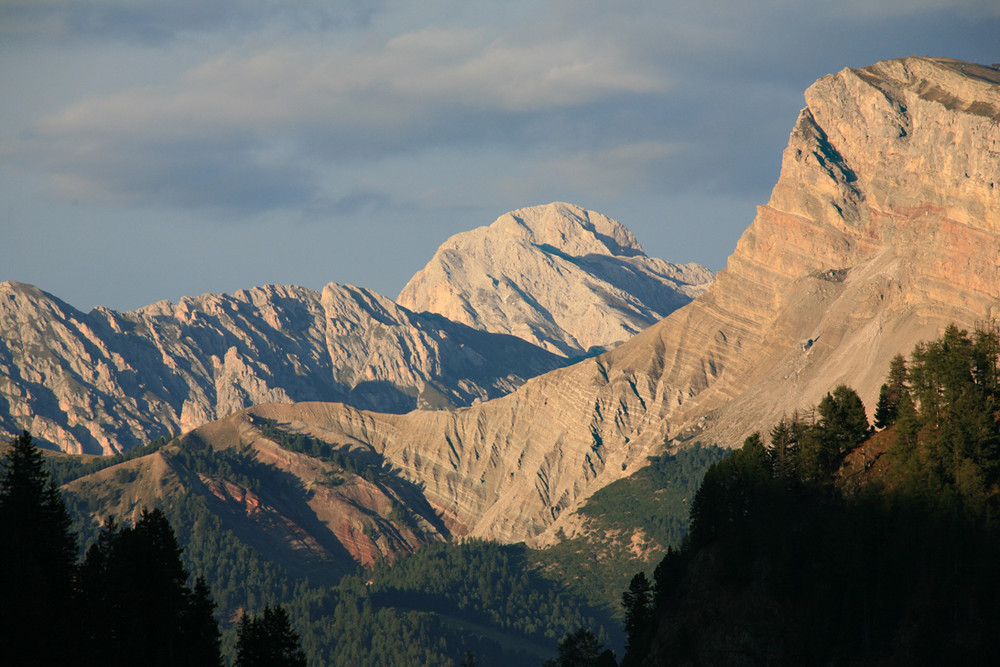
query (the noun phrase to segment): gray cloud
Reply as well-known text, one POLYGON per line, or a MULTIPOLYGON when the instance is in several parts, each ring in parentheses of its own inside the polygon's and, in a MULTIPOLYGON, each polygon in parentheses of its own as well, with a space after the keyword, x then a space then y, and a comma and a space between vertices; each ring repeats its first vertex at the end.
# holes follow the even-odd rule
POLYGON ((4 148, 23 165, 48 172, 66 194, 85 199, 244 211, 318 204, 325 172, 353 163, 442 148, 478 152, 486 162, 498 147, 522 149, 525 169, 548 181, 563 179, 568 188, 623 196, 654 187, 677 192, 697 186, 747 192, 767 187, 805 86, 824 72, 914 52, 914 45, 946 51, 958 41, 941 26, 962 31, 965 45, 992 44, 1000 24, 992 2, 966 2, 959 13, 945 0, 895 1, 890 8, 858 1, 818 7, 788 0, 746 3, 554 3, 541 15, 516 5, 509 18, 493 24, 469 10, 443 18, 451 3, 432 4, 427 15, 439 22, 413 23, 419 14, 402 6, 386 7, 373 30, 327 32, 322 26, 369 25, 373 16, 343 3, 308 3, 297 12, 279 2, 43 1, 9 3, 7 13, 60 22, 75 33, 211 30, 261 23, 264 17, 282 16, 286 30, 240 37, 231 46, 172 80, 83 101, 49 115, 4 148), (286 29, 304 22, 319 30, 286 29), (328 4, 339 7, 336 16, 323 14, 328 4))
MULTIPOLYGON (((85 100, 43 119, 5 148, 23 164, 48 171, 76 197, 118 199, 187 207, 205 204, 242 207, 293 204, 309 194, 309 182, 315 182, 324 164, 371 158, 442 145, 483 145, 540 137, 539 126, 555 126, 560 115, 585 109, 608 99, 660 93, 669 86, 652 68, 625 59, 612 45, 594 46, 571 37, 534 44, 492 38, 481 30, 435 29, 408 32, 366 49, 345 49, 320 43, 274 45, 264 49, 236 47, 165 84, 135 88, 108 97, 85 100), (247 199, 240 183, 258 196, 247 199)), ((545 141, 559 141, 558 131, 545 141)))
POLYGON ((56 133, 43 129, 27 134, 9 147, 7 152, 18 157, 20 164, 39 168, 50 175, 64 199, 86 203, 140 205, 156 203, 182 208, 211 208, 220 213, 230 212, 243 214, 309 203, 317 194, 315 175, 300 162, 276 150, 270 152, 254 137, 241 130, 189 133, 171 137, 169 125, 158 132, 114 132, 94 129, 68 128, 56 133))

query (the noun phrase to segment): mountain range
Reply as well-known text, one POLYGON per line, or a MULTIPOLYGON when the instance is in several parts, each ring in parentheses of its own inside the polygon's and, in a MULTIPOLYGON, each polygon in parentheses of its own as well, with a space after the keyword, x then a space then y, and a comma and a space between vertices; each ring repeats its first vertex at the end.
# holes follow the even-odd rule
POLYGON ((970 327, 991 323, 1000 293, 1000 272, 996 260, 1000 222, 1000 125, 1000 71, 947 59, 907 58, 825 76, 806 91, 806 105, 792 130, 778 182, 711 287, 704 294, 611 351, 531 379, 513 394, 458 410, 385 415, 331 403, 257 406, 212 426, 214 432, 251 443, 259 437, 246 427, 254 416, 277 420, 290 429, 342 446, 363 446, 385 458, 407 479, 422 485, 424 496, 456 534, 538 545, 552 544, 579 527, 574 510, 596 490, 643 467, 647 457, 694 440, 734 447, 749 433, 779 420, 783 411, 815 405, 824 393, 841 382, 853 386, 871 407, 891 357, 935 336, 949 323, 970 327))
POLYGON ((364 288, 330 283, 321 292, 294 286, 269 286, 156 303, 126 314, 100 307, 86 314, 31 285, 0 282, 0 430, 12 435, 26 428, 42 441, 66 452, 97 454, 120 452, 159 437, 175 435, 256 404, 274 402, 337 401, 362 409, 399 414, 416 409, 448 409, 508 394, 529 378, 567 364, 566 356, 608 348, 695 297, 713 278, 711 271, 696 265, 679 266, 645 256, 634 237, 618 222, 571 205, 554 204, 508 213, 492 225, 450 239, 404 290, 398 303, 364 288), (481 281, 496 275, 505 287, 500 303, 483 295, 481 281), (455 248, 490 248, 486 253, 467 252, 467 271, 454 268, 455 248), (440 278, 443 257, 453 257, 443 282, 440 278), (460 315, 447 307, 450 300, 464 306, 460 315), (508 230, 513 219, 519 219, 516 235, 508 230))
POLYGON ((807 410, 838 384, 851 385, 871 412, 892 357, 936 336, 947 326, 993 328, 1000 298, 1000 69, 947 59, 910 57, 831 74, 811 85, 784 152, 779 179, 720 273, 648 259, 626 229, 599 214, 563 203, 513 212, 491 225, 450 239, 394 302, 356 287, 328 286, 320 296, 298 288, 271 287, 153 305, 132 313, 78 312, 33 287, 9 283, 0 288, 3 429, 27 428, 67 451, 116 452, 158 435, 185 433, 153 453, 78 478, 64 488, 86 502, 88 515, 125 514, 178 490, 199 494, 236 531, 300 573, 375 561, 436 541, 473 537, 546 548, 591 530, 581 509, 596 492, 645 468, 652 456, 686 449, 697 442, 737 448, 751 432, 767 428, 793 409, 807 410), (214 456, 258 472, 227 476, 203 461, 214 456), (480 359, 487 372, 474 371, 456 353, 480 359), (389 409, 364 403, 384 394, 394 401, 389 409), (283 483, 251 488, 257 474, 283 483))

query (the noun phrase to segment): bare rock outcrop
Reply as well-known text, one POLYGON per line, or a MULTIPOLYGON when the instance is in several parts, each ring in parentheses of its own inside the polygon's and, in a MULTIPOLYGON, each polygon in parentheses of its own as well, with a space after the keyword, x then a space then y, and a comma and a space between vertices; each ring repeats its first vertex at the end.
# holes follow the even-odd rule
POLYGON ((704 292, 714 279, 711 270, 696 264, 677 265, 646 255, 632 233, 614 219, 570 204, 554 203, 512 211, 498 218, 493 224, 456 235, 441 245, 429 263, 411 279, 399 295, 398 302, 411 310, 438 313, 448 318, 487 331, 514 335, 551 351, 569 357, 611 349, 704 292))
POLYGON ((506 394, 528 378, 564 364, 562 359, 514 337, 486 333, 433 315, 418 315, 373 292, 356 287, 330 284, 320 292, 292 286, 265 286, 228 295, 212 294, 155 304, 123 314, 102 307, 86 314, 30 285, 0 282, 0 429, 9 436, 23 429, 69 453, 112 453, 160 437, 183 432, 258 403, 315 400, 342 401, 364 408, 401 413, 416 408, 450 408, 506 394))
POLYGON ((708 292, 608 353, 533 379, 511 395, 456 411, 382 415, 331 404, 269 405, 252 410, 329 441, 373 448, 423 488, 428 501, 447 519, 453 533, 540 544, 553 543, 561 530, 574 531, 573 509, 594 491, 644 465, 646 456, 693 439, 736 447, 749 432, 769 426, 786 410, 815 405, 825 392, 842 382, 855 386, 871 409, 891 356, 935 335, 951 321, 963 326, 993 325, 1000 293, 1000 70, 945 59, 905 58, 824 77, 806 91, 806 104, 791 134, 778 183, 708 292))

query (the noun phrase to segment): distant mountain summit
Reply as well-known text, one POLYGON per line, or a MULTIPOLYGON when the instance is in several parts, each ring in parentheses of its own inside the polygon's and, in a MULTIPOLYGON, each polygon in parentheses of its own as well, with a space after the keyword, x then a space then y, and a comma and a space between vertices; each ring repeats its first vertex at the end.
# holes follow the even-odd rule
MULTIPOLYGON (((1000 162, 1000 70, 946 59, 908 58, 825 76, 810 87, 784 153, 778 183, 707 292, 609 352, 534 377, 509 394, 460 409, 381 414, 331 401, 258 404, 199 427, 162 452, 166 457, 199 451, 253 456, 299 478, 298 491, 327 528, 311 523, 334 552, 342 546, 360 563, 451 535, 547 546, 588 530, 578 509, 593 493, 649 464, 649 457, 699 441, 735 447, 753 430, 764 432, 790 410, 810 408, 840 382, 856 388, 870 412, 894 354, 910 352, 918 341, 936 338, 945 326, 994 326, 1000 309, 1000 162), (388 539, 404 523, 417 530, 388 539), (357 506, 378 511, 358 516, 357 506)), ((306 379, 333 376, 343 387, 387 377, 388 369, 423 357, 389 354, 412 330, 394 322, 448 322, 441 315, 418 314, 356 288, 331 287, 329 297, 280 287, 157 305, 134 314, 80 314, 35 289, 6 283, 0 290, 0 402, 8 427, 98 429, 130 429, 135 413, 169 422, 177 407, 160 392, 216 397, 246 392, 246 401, 268 400, 264 390, 282 388, 292 401, 306 379), (109 411, 112 381, 129 389, 125 419, 109 411), (178 353, 198 342, 209 361, 178 353), (184 389, 185 373, 198 378, 197 389, 184 389), (261 364, 285 374, 263 375, 261 364)), ((530 258, 545 267, 530 275, 551 277, 607 256, 623 267, 641 251, 633 238, 581 209, 559 204, 517 212, 442 248, 428 271, 451 265, 454 281, 439 288, 484 318, 489 297, 468 288, 477 278, 469 265, 455 270, 460 257, 473 257, 500 284, 515 284, 540 304, 542 294, 558 304, 557 291, 535 281, 505 283, 489 255, 530 258)), ((144 492, 161 486, 127 482, 132 473, 107 470, 98 496, 114 500, 116 484, 125 486, 117 512, 142 505, 144 492)), ((311 516, 301 507, 290 507, 280 489, 264 489, 258 496, 273 509, 254 519, 260 526, 273 517, 311 516)), ((225 491, 205 472, 209 491, 235 514, 258 502, 236 484, 225 491)), ((429 369, 441 369, 470 345, 428 350, 429 369)), ((521 362, 513 347, 495 359, 499 366, 521 362)), ((644 536, 622 535, 623 544, 642 544, 644 536)))
POLYGON ((678 265, 646 255, 633 234, 617 221, 581 207, 559 202, 517 210, 503 215, 490 225, 455 235, 442 244, 429 263, 410 280, 396 300, 410 310, 432 312, 485 331, 514 335, 548 350, 569 357, 606 350, 617 345, 687 303, 707 289, 714 277, 710 270, 697 264, 678 265))

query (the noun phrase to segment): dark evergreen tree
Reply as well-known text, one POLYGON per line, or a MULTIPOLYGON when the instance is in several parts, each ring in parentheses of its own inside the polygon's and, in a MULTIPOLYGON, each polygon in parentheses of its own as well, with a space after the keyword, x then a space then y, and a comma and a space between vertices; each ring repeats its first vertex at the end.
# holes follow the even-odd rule
POLYGON ((871 429, 863 403, 855 391, 845 385, 840 385, 832 393, 828 393, 817 406, 819 420, 806 434, 801 446, 799 458, 800 475, 803 479, 822 482, 838 471, 846 454, 856 447, 870 435, 871 429))
POLYGON ((878 401, 874 417, 876 428, 883 429, 895 423, 898 417, 899 410, 904 394, 908 394, 909 389, 907 381, 908 374, 905 359, 901 354, 897 354, 890 362, 890 369, 886 382, 881 387, 878 401))
POLYGON ((679 592, 678 586, 686 571, 687 563, 683 552, 670 548, 654 570, 653 594, 654 598, 653 606, 654 610, 653 617, 656 618, 665 607, 668 601, 679 592))
POLYGON ((746 438, 741 449, 735 451, 727 458, 712 465, 707 472, 691 506, 691 526, 689 534, 690 541, 700 546, 710 543, 729 527, 743 523, 747 519, 743 509, 756 488, 771 482, 772 474, 768 455, 758 432, 746 438))
POLYGON ((830 394, 823 398, 817 407, 820 417, 818 427, 823 437, 832 442, 838 454, 846 453, 864 441, 870 435, 871 430, 864 405, 857 393, 847 385, 840 385, 830 394))
POLYGON ((594 633, 584 627, 567 635, 558 644, 558 657, 545 662, 542 667, 615 667, 616 663, 613 652, 609 649, 605 649, 594 633))
POLYGON ((204 577, 199 576, 190 594, 186 612, 184 616, 187 641, 184 648, 186 655, 183 663, 194 665, 221 665, 221 637, 218 624, 214 616, 216 606, 204 577))
POLYGON ((891 425, 895 422, 898 415, 898 403, 893 403, 888 384, 884 383, 881 386, 874 416, 874 426, 878 429, 884 429, 891 425))
POLYGON ((67 652, 72 654, 74 619, 72 605, 73 579, 78 548, 71 528, 71 521, 59 491, 46 468, 42 456, 29 433, 25 431, 13 441, 0 462, 0 657, 25 656, 34 664, 58 664, 65 661, 67 652))
POLYGON ((792 418, 783 417, 770 431, 771 446, 767 451, 772 471, 775 477, 789 479, 796 477, 798 465, 798 442, 804 428, 796 413, 792 418))
POLYGON ((305 667, 307 663, 305 655, 301 649, 299 636, 292 628, 285 610, 280 606, 266 607, 261 617, 249 617, 245 612, 241 617, 238 630, 237 651, 234 667, 305 667))
POLYGON ((628 590, 623 593, 622 604, 625 615, 625 630, 627 637, 625 647, 625 654, 622 662, 623 666, 635 664, 638 656, 645 652, 647 639, 650 634, 653 609, 653 590, 649 581, 642 571, 632 577, 628 590))
POLYGON ((212 615, 214 605, 203 582, 192 592, 186 584, 188 576, 180 559, 181 552, 173 532, 162 511, 143 509, 133 528, 121 529, 113 520, 107 522, 96 543, 89 549, 79 575, 79 587, 83 598, 84 612, 83 622, 88 631, 88 658, 91 664, 118 665, 220 665, 218 627, 212 615))

